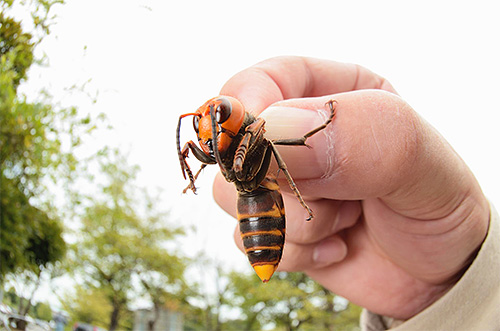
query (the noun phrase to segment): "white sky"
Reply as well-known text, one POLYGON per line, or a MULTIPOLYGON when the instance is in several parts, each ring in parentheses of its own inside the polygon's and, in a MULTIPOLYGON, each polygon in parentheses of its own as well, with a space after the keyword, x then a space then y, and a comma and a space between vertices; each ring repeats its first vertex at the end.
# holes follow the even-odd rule
MULTIPOLYGON (((179 114, 193 111, 206 100, 217 95, 224 82, 237 72, 261 60, 278 55, 302 55, 358 63, 387 78, 404 98, 425 118, 440 131, 473 170, 487 195, 495 204, 500 205, 500 159, 498 150, 500 109, 500 45, 499 40, 500 22, 495 1, 372 1, 250 1, 68 0, 66 5, 56 7, 57 25, 52 26, 52 34, 39 47, 49 56, 50 68, 31 71, 31 87, 46 87, 55 97, 86 111, 106 113, 116 130, 99 136, 103 144, 119 145, 130 152, 130 161, 141 166, 140 185, 162 188, 165 193, 165 209, 171 209, 174 222, 187 226, 196 225, 197 233, 190 236, 184 249, 191 256, 202 248, 220 260, 226 260, 231 267, 249 268, 246 259, 235 247, 232 238, 235 221, 218 208, 211 196, 211 182, 216 169, 204 173, 199 185, 199 195, 180 195, 185 186, 178 163, 175 147, 175 130, 179 114), (75 84, 82 84, 90 80, 85 89, 93 94, 98 91, 97 101, 94 105, 77 93, 68 95, 63 90, 75 84)), ((190 132, 191 126, 187 120, 183 129, 190 132)), ((91 141, 88 146, 98 146, 99 142, 91 141)))

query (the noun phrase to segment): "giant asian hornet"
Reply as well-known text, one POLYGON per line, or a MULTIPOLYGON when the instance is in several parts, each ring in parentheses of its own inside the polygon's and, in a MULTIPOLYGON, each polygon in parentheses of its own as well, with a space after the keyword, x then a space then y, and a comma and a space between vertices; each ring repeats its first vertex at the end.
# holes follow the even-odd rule
POLYGON ((308 221, 313 218, 313 212, 306 204, 275 145, 307 146, 306 140, 326 127, 332 120, 335 115, 336 101, 332 100, 326 103, 330 111, 329 118, 320 126, 308 132, 300 138, 270 140, 265 137, 264 119, 255 117, 244 109, 243 105, 235 97, 219 96, 209 100, 194 112, 180 115, 176 133, 177 151, 184 178, 188 177, 190 182, 184 192, 190 189, 196 193, 195 181, 203 168, 210 164, 218 164, 222 174, 228 182, 234 183, 238 192, 237 207, 237 216, 246 254, 252 267, 263 282, 268 282, 276 269, 281 259, 285 238, 285 216, 283 200, 275 175, 268 173, 272 155, 276 159, 278 167, 283 173, 292 191, 300 203, 308 212, 308 221), (188 116, 193 116, 193 124, 200 148, 192 141, 188 141, 181 150, 180 143, 180 128, 182 119, 188 116), (186 161, 190 150, 202 164, 198 172, 194 175, 186 161))

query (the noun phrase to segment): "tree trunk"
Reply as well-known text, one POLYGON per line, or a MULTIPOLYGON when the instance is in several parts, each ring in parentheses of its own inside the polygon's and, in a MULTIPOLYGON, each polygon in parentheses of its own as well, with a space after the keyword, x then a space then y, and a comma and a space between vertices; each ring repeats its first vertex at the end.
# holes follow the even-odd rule
POLYGON ((208 331, 212 331, 212 321, 211 306, 209 305, 207 305, 206 312, 206 330, 208 331))
POLYGON ((119 303, 115 302, 114 302, 112 311, 110 321, 109 331, 115 331, 118 326, 119 317, 120 307, 119 303))
POLYGON ((160 308, 161 310, 160 304, 156 303, 154 305, 154 312, 153 319, 148 321, 148 325, 149 331, 154 331, 154 327, 156 323, 159 318, 160 312, 160 308))
MULTIPOLYGON (((41 281, 41 270, 39 270, 36 274, 37 277, 34 289, 32 291, 29 299, 27 299, 27 303, 26 306, 19 309, 19 314, 23 316, 26 316, 29 311, 30 307, 31 309, 33 299, 36 291, 37 291, 40 285, 41 281)), ((21 302, 23 301, 21 298, 21 302)))

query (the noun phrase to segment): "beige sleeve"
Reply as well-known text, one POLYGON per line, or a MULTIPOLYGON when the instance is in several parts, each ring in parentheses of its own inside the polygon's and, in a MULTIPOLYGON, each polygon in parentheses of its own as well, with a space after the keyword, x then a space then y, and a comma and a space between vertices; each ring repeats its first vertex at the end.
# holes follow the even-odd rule
POLYGON ((447 293, 437 301, 419 314, 404 322, 396 321, 364 310, 361 317, 361 330, 372 331, 384 330, 390 328, 395 331, 410 330, 500 330, 500 219, 496 210, 492 206, 489 230, 486 238, 479 251, 477 256, 467 271, 455 286, 447 293))

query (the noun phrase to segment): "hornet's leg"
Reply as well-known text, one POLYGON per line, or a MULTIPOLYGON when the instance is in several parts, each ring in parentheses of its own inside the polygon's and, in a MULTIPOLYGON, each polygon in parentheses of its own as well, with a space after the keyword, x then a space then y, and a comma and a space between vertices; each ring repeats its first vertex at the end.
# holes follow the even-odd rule
MULTIPOLYGON (((244 177, 244 172, 243 166, 245 162, 248 153, 252 146, 257 143, 257 144, 264 139, 264 128, 265 120, 258 118, 255 122, 251 124, 246 128, 246 132, 236 150, 233 162, 233 168, 235 172, 236 177, 241 181, 244 177)), ((255 170, 259 170, 260 164, 259 165, 255 170)))
POLYGON ((312 211, 308 205, 306 204, 297 187, 293 179, 288 171, 287 167, 281 156, 273 143, 271 141, 270 145, 271 147, 279 168, 283 172, 292 191, 299 201, 300 204, 305 208, 309 215, 306 221, 310 221, 314 216, 312 211))
POLYGON ((215 164, 215 160, 209 156, 204 153, 193 141, 188 141, 183 148, 179 154, 179 157, 183 174, 187 173, 190 183, 183 191, 184 194, 189 189, 196 193, 195 181, 203 168, 205 168, 207 164, 215 164), (194 176, 186 160, 189 154, 189 150, 191 150, 193 154, 202 164, 198 171, 194 176))
POLYGON ((208 164, 214 164, 215 160, 206 154, 192 141, 187 142, 181 151, 180 144, 180 132, 182 119, 188 116, 197 116, 197 113, 189 113, 180 115, 176 131, 176 144, 178 155, 179 160, 182 172, 185 179, 186 179, 186 173, 190 181, 188 188, 183 192, 185 193, 187 189, 191 189, 196 194, 196 188, 194 184, 196 178, 202 169, 208 164), (188 156, 189 150, 190 148, 194 156, 204 164, 198 173, 194 176, 186 160, 188 156))
POLYGON ((274 155, 278 164, 279 169, 283 172, 287 180, 290 187, 302 206, 305 208, 309 215, 309 217, 305 220, 309 221, 313 218, 313 214, 312 210, 308 207, 296 186, 296 185, 287 168, 285 163, 277 150, 275 145, 309 146, 306 144, 306 140, 318 132, 326 128, 327 125, 330 124, 334 117, 336 112, 336 107, 337 101, 333 100, 329 100, 325 105, 329 106, 330 111, 330 115, 328 119, 320 126, 308 132, 304 136, 297 138, 285 139, 273 140, 271 143, 271 147, 274 155))
POLYGON ((190 183, 183 191, 184 195, 190 188, 196 195, 196 187, 194 186, 194 182, 196 181, 198 177, 201 172, 207 165, 206 163, 202 163, 202 164, 196 174, 194 175, 193 180, 192 182, 190 179, 190 183))
POLYGON ((330 116, 325 122, 325 123, 312 130, 308 132, 303 136, 298 138, 282 139, 273 140, 274 145, 293 145, 306 146, 306 140, 318 132, 326 128, 327 125, 330 124, 334 117, 336 112, 337 101, 333 100, 329 100, 325 105, 329 106, 330 112, 330 116))

